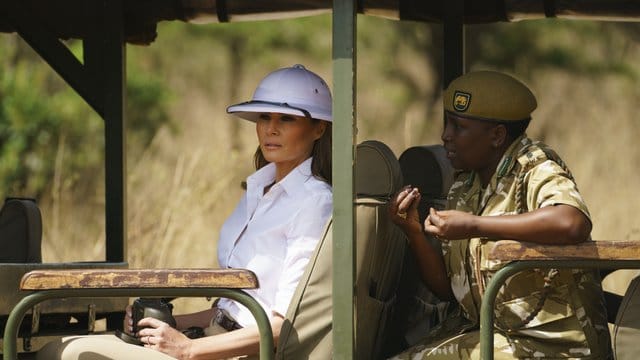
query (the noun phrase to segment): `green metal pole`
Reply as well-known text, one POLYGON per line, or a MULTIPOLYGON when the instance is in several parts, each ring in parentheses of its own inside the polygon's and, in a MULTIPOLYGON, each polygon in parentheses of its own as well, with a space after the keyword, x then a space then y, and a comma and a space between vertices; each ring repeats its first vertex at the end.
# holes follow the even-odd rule
POLYGON ((445 14, 443 24, 443 34, 444 38, 443 45, 443 88, 446 88, 451 81, 461 75, 465 73, 465 66, 464 49, 465 45, 464 28, 464 0, 449 0, 444 3, 445 14))
POLYGON ((104 120, 105 124, 105 198, 106 246, 106 260, 110 262, 126 262, 126 186, 125 135, 125 63, 124 14, 123 0, 93 0, 93 4, 87 5, 87 9, 91 9, 91 32, 84 41, 85 53, 84 64, 80 63, 69 50, 57 39, 51 36, 42 23, 17 2, 9 2, 9 9, 13 23, 19 33, 46 62, 71 85, 104 120))
POLYGON ((124 35, 124 13, 123 0, 112 0, 104 2, 104 14, 102 26, 103 68, 101 83, 104 88, 105 160, 105 190, 106 252, 105 256, 107 262, 119 262, 126 261, 126 236, 127 232, 126 221, 127 217, 126 164, 125 148, 126 140, 126 120, 125 115, 126 51, 124 35))
POLYGON ((37 304, 49 299, 76 297, 120 297, 143 296, 191 297, 212 296, 229 298, 237 301, 249 309, 256 320, 260 334, 260 359, 270 360, 274 358, 274 344, 272 331, 269 319, 264 311, 257 301, 243 291, 236 289, 215 289, 195 288, 183 289, 150 288, 146 289, 67 289, 40 291, 32 293, 23 298, 14 308, 9 315, 5 327, 3 343, 3 360, 17 360, 17 338, 19 326, 27 312, 37 304))
POLYGON ((353 359, 355 354, 354 298, 355 254, 354 178, 356 111, 356 9, 354 0, 334 0, 333 5, 333 148, 332 156, 333 199, 333 335, 334 359, 353 359))
POLYGON ((480 354, 482 360, 493 360, 494 324, 494 310, 496 297, 500 289, 509 277, 523 270, 538 268, 591 269, 636 269, 640 268, 640 260, 597 260, 590 259, 586 260, 549 260, 527 261, 517 261, 510 263, 495 273, 488 285, 482 299, 480 325, 480 354))

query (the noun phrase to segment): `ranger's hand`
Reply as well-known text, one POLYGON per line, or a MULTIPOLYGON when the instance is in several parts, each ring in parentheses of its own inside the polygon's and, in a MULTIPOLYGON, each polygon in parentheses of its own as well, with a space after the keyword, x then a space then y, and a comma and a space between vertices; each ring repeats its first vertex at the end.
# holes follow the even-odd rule
POLYGON ((475 222, 477 216, 461 211, 453 210, 436 211, 435 209, 431 208, 429 214, 425 220, 424 226, 425 228, 425 232, 430 234, 441 240, 456 240, 474 237, 475 222))
POLYGON ((407 185, 391 198, 389 205, 389 215, 392 221, 402 229, 405 233, 416 232, 422 232, 417 208, 421 197, 421 195, 418 188, 407 185))

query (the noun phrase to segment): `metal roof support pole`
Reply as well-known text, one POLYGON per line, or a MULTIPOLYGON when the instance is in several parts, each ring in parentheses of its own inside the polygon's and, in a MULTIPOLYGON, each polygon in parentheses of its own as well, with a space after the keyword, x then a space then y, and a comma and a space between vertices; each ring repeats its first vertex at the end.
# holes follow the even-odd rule
POLYGON ((102 102, 104 110, 105 162, 105 184, 106 262, 126 262, 126 192, 126 169, 125 142, 126 138, 125 115, 125 110, 126 52, 124 33, 124 19, 123 0, 111 0, 109 1, 95 1, 96 9, 103 8, 96 22, 96 28, 91 40, 85 45, 87 66, 98 65, 100 70, 90 72, 99 77, 99 81, 92 82, 93 85, 102 86, 102 102))
POLYGON ((356 120, 356 5, 354 0, 334 0, 333 5, 333 128, 332 174, 333 182, 333 335, 334 359, 355 359, 354 293, 355 273, 355 242, 354 175, 356 120))
POLYGON ((23 4, 13 1, 8 4, 9 17, 20 36, 101 116, 105 122, 105 161, 106 245, 106 260, 110 262, 124 262, 126 257, 126 185, 124 99, 125 69, 125 56, 123 10, 122 0, 88 2, 86 6, 86 14, 93 17, 95 29, 83 42, 84 50, 84 63, 80 62, 62 42, 50 34, 41 24, 46 23, 39 19, 23 4))
POLYGON ((443 60, 443 72, 444 76, 443 88, 446 88, 451 81, 457 77, 465 73, 465 63, 464 48, 465 44, 464 29, 464 0, 451 0, 444 2, 445 12, 443 26, 444 39, 443 60))

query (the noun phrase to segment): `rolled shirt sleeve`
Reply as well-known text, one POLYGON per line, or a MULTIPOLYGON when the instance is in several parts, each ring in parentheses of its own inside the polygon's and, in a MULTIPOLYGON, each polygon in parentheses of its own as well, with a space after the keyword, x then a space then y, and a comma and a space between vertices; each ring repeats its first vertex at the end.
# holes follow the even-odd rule
POLYGON ((530 209, 536 209, 554 205, 563 204, 569 205, 578 209, 582 212, 590 219, 590 215, 584 199, 578 190, 575 182, 572 178, 563 168, 553 161, 547 160, 536 166, 527 174, 528 182, 527 204, 530 209))

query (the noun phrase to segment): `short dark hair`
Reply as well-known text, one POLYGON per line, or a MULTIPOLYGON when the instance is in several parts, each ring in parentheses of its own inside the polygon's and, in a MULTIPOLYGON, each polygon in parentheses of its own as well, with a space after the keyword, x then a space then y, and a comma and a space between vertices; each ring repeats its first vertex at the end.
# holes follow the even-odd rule
POLYGON ((523 134, 524 134, 529 124, 531 119, 525 119, 520 121, 514 122, 500 122, 500 124, 504 125, 507 131, 507 135, 510 139, 514 140, 523 134))

